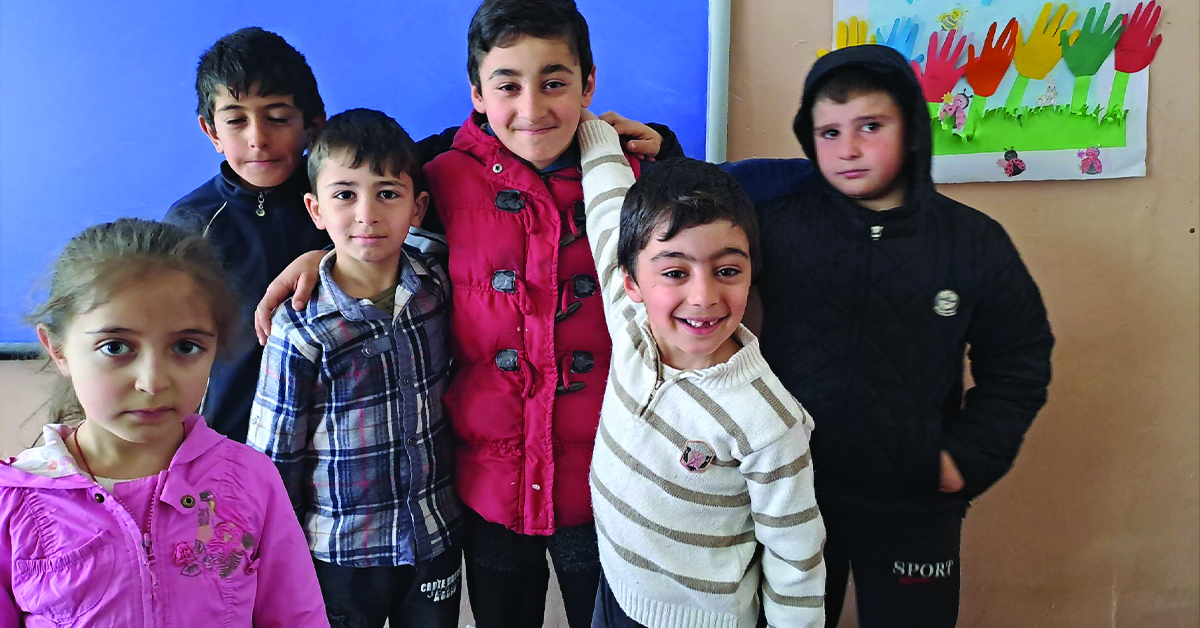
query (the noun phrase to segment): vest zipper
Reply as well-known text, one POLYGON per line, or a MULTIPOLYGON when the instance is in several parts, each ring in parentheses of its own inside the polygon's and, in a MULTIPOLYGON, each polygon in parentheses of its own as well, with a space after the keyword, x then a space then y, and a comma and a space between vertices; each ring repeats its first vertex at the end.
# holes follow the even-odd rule
POLYGON ((874 241, 880 240, 884 227, 880 225, 870 226, 871 234, 871 239, 874 241))
POLYGON ((258 207, 256 211, 256 215, 260 217, 264 216, 266 212, 264 207, 265 203, 265 192, 258 192, 258 207))

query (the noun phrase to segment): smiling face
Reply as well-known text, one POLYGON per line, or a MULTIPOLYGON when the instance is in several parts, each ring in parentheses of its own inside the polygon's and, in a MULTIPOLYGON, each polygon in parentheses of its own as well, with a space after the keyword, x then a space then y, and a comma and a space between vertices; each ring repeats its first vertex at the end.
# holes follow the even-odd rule
POLYGON ((664 223, 657 228, 644 249, 637 256, 635 276, 626 275, 625 290, 634 301, 645 304, 650 326, 664 363, 678 369, 699 369, 725 362, 737 352, 738 346, 732 337, 744 315, 750 286, 751 268, 748 239, 745 232, 728 220, 719 221, 683 229, 668 241, 659 241, 669 226, 664 223))
POLYGON ((875 210, 891 209, 903 204, 906 188, 903 173, 906 157, 903 113, 893 98, 885 92, 874 91, 851 95, 844 104, 825 97, 818 99, 812 110, 814 144, 819 171, 832 186, 864 207, 875 210))
POLYGON ((166 445, 179 442, 185 417, 196 411, 204 395, 217 344, 216 328, 207 298, 188 274, 178 271, 162 271, 128 277, 108 301, 74 317, 60 338, 51 339, 43 326, 38 329, 39 338, 61 373, 69 378, 85 414, 89 438, 113 444, 166 445))
POLYGON ((416 191, 411 177, 406 173, 377 174, 365 162, 356 167, 349 166, 353 159, 342 152, 329 155, 323 162, 317 179, 315 193, 305 194, 305 203, 316 226, 328 231, 337 253, 337 265, 344 271, 352 272, 358 276, 375 275, 369 270, 384 268, 394 274, 398 264, 402 245, 407 236, 409 227, 419 225, 427 206, 428 193, 416 191))
POLYGON ((259 191, 276 187, 289 179, 300 163, 305 150, 312 138, 312 129, 305 129, 302 113, 294 104, 292 95, 259 96, 255 85, 239 98, 234 98, 224 86, 217 89, 213 104, 213 120, 211 125, 200 115, 199 120, 202 129, 212 142, 217 152, 223 154, 230 166, 246 187, 252 191, 259 191))
POLYGON ((590 105, 595 87, 595 69, 587 76, 582 75, 580 66, 565 38, 544 39, 528 36, 522 36, 510 46, 492 48, 482 59, 479 69, 480 86, 472 86, 472 98, 476 111, 486 116, 491 129, 504 146, 539 169, 549 166, 572 145, 582 109, 590 105))

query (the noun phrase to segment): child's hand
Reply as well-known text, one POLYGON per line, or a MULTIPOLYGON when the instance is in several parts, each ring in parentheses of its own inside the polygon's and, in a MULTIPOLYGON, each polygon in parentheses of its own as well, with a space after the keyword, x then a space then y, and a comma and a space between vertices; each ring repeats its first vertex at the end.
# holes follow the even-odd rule
POLYGON ((965 486, 965 482, 952 458, 948 452, 944 450, 941 453, 940 491, 946 493, 954 493, 962 490, 965 486))
POLYGON ((630 153, 648 161, 653 161, 661 148, 663 139, 659 133, 643 123, 625 118, 614 112, 610 111, 603 114, 598 118, 612 125, 621 138, 630 138, 625 143, 624 149, 630 153))
POLYGON ((320 262, 325 255, 325 251, 311 251, 300 256, 285 268, 283 272, 269 284, 262 299, 256 307, 254 325, 257 338, 260 344, 265 346, 270 333, 272 316, 275 309, 291 295, 293 308, 299 310, 305 308, 318 279, 320 262))

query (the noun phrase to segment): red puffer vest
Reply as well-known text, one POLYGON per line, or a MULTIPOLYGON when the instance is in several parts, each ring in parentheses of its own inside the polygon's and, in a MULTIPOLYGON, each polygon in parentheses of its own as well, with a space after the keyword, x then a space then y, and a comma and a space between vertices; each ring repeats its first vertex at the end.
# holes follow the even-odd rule
MULTIPOLYGON (((585 237, 581 173, 578 165, 543 176, 481 129, 473 116, 457 131, 452 150, 439 156, 424 168, 437 210, 446 231, 453 293, 451 346, 458 370, 444 399, 457 436, 456 485, 462 500, 482 517, 525 535, 550 535, 558 528, 592 521, 588 474, 611 353, 594 265, 585 237)), ((638 160, 629 159, 638 173, 638 160)))

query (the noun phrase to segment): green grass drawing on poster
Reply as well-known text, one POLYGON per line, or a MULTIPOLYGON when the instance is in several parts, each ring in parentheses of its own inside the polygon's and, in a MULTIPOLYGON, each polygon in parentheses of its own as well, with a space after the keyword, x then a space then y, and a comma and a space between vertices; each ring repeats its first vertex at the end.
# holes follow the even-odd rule
MULTIPOLYGON (((1126 124, 1127 112, 1100 117, 1100 105, 1082 114, 1071 113, 1068 105, 1024 109, 1020 115, 1012 115, 1005 107, 985 111, 979 121, 976 135, 970 140, 955 132, 951 126, 933 118, 932 125, 934 155, 951 155, 993 153, 1001 154, 1011 147, 1020 152, 1070 149, 1079 150, 1091 146, 1106 148, 1124 147, 1126 143, 1126 124)), ((952 122, 953 118, 949 117, 946 122, 952 122)))

